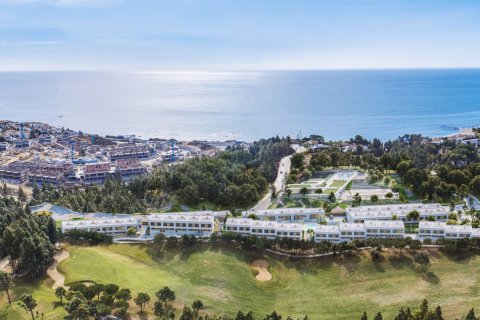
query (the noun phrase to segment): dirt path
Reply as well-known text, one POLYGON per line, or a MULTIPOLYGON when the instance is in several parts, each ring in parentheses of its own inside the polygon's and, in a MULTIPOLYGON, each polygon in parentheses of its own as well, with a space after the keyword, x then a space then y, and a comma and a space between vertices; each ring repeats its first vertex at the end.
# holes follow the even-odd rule
POLYGON ((61 250, 61 251, 54 255, 54 262, 47 270, 47 274, 53 281, 54 279, 54 285, 51 287, 54 289, 61 286, 65 287, 64 285, 65 277, 59 271, 58 273, 57 267, 61 262, 69 257, 69 253, 65 250, 61 250))
POLYGON ((268 281, 272 279, 272 275, 268 270, 269 263, 265 260, 263 259, 260 259, 253 261, 252 266, 254 269, 258 271, 258 273, 256 277, 257 280, 262 281, 268 281))

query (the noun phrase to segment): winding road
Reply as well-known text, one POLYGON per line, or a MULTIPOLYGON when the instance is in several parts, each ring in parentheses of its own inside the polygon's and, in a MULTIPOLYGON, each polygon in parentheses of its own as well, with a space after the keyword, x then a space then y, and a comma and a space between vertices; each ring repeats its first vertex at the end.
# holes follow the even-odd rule
MULTIPOLYGON (((291 157, 294 155, 290 155, 281 159, 278 169, 277 177, 273 185, 279 197, 281 196, 284 190, 286 181, 290 172, 291 168, 291 157)), ((251 210, 262 210, 267 209, 272 203, 272 198, 271 200, 272 194, 270 190, 251 210)), ((292 147, 295 151, 295 153, 303 153, 306 149, 299 145, 294 144, 292 147)))

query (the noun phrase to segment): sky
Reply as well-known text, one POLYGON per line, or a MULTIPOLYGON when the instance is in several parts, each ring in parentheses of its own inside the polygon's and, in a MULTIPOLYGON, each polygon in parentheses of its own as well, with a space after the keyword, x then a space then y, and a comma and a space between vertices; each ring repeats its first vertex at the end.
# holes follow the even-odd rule
POLYGON ((147 71, 176 70, 240 70, 390 68, 431 68, 480 67, 480 0, 219 0, 0 0, 0 70, 124 70, 147 71))

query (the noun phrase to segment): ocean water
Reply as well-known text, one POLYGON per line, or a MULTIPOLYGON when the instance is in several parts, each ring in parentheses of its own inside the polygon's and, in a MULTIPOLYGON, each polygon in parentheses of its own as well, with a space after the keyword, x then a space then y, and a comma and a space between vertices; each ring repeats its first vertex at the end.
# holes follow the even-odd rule
POLYGON ((214 139, 223 140, 233 138, 249 141, 274 135, 307 136, 313 133, 324 135, 328 139, 347 139, 357 134, 370 138, 390 139, 408 133, 421 133, 428 136, 436 136, 454 133, 461 127, 480 126, 480 69, 444 70, 280 71, 258 72, 176 72, 127 73, 117 72, 0 72, 0 118, 19 121, 41 121, 68 128, 101 134, 135 134, 142 137, 151 137, 187 139, 214 139))

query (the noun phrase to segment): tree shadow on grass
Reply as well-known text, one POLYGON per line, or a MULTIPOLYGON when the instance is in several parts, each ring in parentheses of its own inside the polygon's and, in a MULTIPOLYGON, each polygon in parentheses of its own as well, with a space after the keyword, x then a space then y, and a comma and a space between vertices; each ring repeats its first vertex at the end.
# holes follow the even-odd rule
POLYGON ((407 255, 389 255, 388 257, 388 261, 393 268, 398 269, 404 269, 405 267, 409 267, 413 266, 413 262, 411 257, 407 255))
POLYGON ((422 272, 422 276, 421 274, 422 279, 423 279, 431 284, 437 285, 440 283, 440 279, 434 272, 430 271, 429 271, 422 272))

